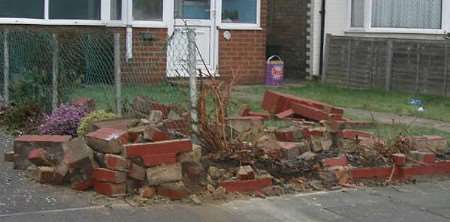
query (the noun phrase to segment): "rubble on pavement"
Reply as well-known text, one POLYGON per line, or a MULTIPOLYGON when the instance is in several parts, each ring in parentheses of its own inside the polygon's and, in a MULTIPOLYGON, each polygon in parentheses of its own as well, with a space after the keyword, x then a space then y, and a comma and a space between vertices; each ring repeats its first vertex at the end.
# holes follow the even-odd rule
MULTIPOLYGON (((215 200, 226 199, 230 193, 247 193, 261 198, 295 192, 358 186, 355 180, 370 178, 382 178, 388 181, 397 178, 403 179, 432 172, 450 173, 450 165, 446 160, 449 153, 447 139, 438 136, 398 137, 392 145, 371 133, 359 129, 369 126, 371 122, 355 121, 345 118, 343 109, 311 100, 271 91, 267 91, 262 102, 263 112, 253 112, 250 107, 244 105, 237 116, 224 118, 226 123, 224 134, 229 143, 223 145, 227 150, 208 149, 192 143, 191 138, 189 114, 176 105, 164 105, 145 97, 136 97, 132 105, 135 117, 127 119, 115 119, 93 123, 91 130, 85 137, 73 138, 69 136, 27 135, 16 137, 13 152, 5 153, 5 160, 13 162, 15 169, 28 171, 33 179, 41 183, 59 185, 66 184, 78 191, 94 190, 98 193, 111 197, 137 196, 146 199, 162 196, 170 200, 190 199, 198 205, 202 202, 200 198, 206 196, 215 200)), ((91 101, 81 100, 77 103, 96 104, 91 101)))

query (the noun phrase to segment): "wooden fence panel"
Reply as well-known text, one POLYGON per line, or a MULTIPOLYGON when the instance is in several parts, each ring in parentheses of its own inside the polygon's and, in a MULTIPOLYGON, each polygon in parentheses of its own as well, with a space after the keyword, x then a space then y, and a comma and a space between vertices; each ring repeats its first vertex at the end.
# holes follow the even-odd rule
POLYGON ((327 41, 325 69, 327 73, 324 76, 324 82, 343 87, 362 89, 376 88, 388 90, 404 91, 416 94, 426 94, 450 96, 450 45, 448 40, 420 40, 377 38, 342 36, 335 36, 329 35, 327 41))

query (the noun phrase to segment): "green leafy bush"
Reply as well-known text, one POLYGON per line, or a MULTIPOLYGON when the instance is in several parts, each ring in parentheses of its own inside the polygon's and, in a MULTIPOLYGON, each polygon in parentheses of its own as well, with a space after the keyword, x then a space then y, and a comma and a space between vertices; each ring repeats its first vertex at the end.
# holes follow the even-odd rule
POLYGON ((116 118, 118 118, 118 116, 116 114, 107 112, 102 110, 100 110, 91 113, 81 119, 80 125, 78 128, 77 132, 78 136, 84 136, 88 133, 91 126, 94 122, 108 120, 116 118))
POLYGON ((35 103, 31 103, 25 104, 19 104, 11 107, 5 110, 1 116, 0 121, 1 125, 5 126, 7 130, 11 133, 15 135, 22 134, 36 134, 38 127, 44 119, 44 114, 42 113, 41 106, 35 103))

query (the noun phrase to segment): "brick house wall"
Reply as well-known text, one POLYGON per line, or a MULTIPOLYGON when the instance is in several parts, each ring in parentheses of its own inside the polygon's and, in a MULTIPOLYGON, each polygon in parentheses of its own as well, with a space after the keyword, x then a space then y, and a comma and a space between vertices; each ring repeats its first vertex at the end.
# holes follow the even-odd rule
POLYGON ((285 74, 287 78, 304 78, 306 75, 306 70, 307 66, 306 62, 307 58, 307 52, 306 48, 308 35, 307 31, 308 7, 309 0, 275 0, 269 2, 268 11, 268 27, 267 48, 268 54, 277 54, 281 56, 285 63, 285 74))
POLYGON ((220 30, 219 35, 219 72, 221 76, 226 79, 232 78, 233 75, 238 75, 237 82, 241 84, 261 84, 264 82, 265 74, 266 48, 267 24, 268 0, 261 0, 261 30, 220 30), (232 36, 230 40, 226 40, 223 36, 225 31, 229 31, 232 36))
MULTIPOLYGON (((166 47, 168 36, 168 32, 167 28, 133 28, 133 58, 126 62, 126 28, 115 28, 99 26, 56 26, 34 25, 0 25, 0 32, 7 28, 11 30, 21 30, 62 34, 89 32, 98 32, 102 33, 113 32, 117 32, 121 35, 122 77, 125 83, 157 83, 166 77, 166 64, 167 58, 166 47), (153 40, 146 40, 142 37, 144 33, 149 33, 153 36, 153 40)), ((218 38, 219 40, 219 61, 218 72, 223 79, 230 79, 234 75, 238 75, 237 81, 241 84, 260 84, 264 82, 265 70, 267 22, 267 12, 268 0, 261 0, 261 30, 220 30, 218 38), (226 40, 223 36, 225 31, 231 32, 232 36, 231 40, 226 40)))

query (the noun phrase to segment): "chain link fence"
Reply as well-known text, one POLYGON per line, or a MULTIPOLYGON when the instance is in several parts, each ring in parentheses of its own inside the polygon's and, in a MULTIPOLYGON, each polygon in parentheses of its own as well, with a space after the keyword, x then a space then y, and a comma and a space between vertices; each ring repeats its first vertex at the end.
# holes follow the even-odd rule
POLYGON ((126 34, 103 30, 99 31, 79 32, 70 31, 64 32, 17 30, 9 29, 0 30, 0 83, 2 99, 11 104, 32 102, 40 105, 46 112, 50 112, 61 104, 68 103, 78 98, 91 98, 96 101, 97 109, 112 111, 125 116, 129 113, 133 102, 138 97, 146 97, 164 104, 176 104, 190 110, 191 100, 188 81, 184 78, 195 72, 196 55, 195 36, 189 38, 190 29, 176 29, 172 35, 168 38, 157 40, 160 47, 145 46, 152 43, 133 43, 133 58, 126 58, 126 34))

